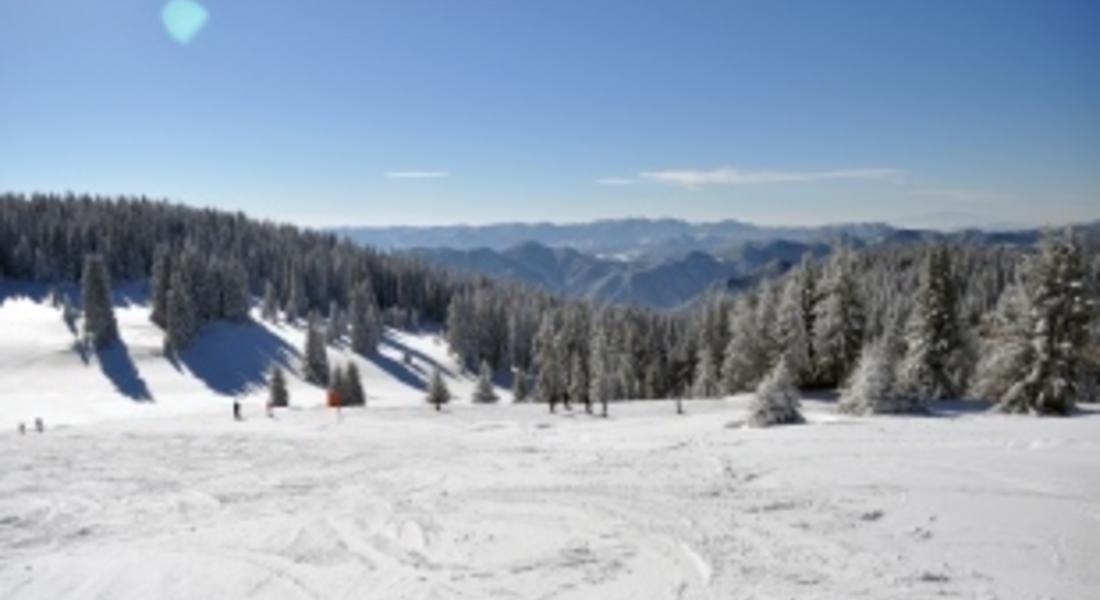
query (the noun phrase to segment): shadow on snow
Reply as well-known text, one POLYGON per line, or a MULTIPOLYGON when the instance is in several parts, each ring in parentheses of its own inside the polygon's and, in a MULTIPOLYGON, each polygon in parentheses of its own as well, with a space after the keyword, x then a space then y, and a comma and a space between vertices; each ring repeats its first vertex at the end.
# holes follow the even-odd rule
POLYGON ((293 372, 292 363, 299 355, 297 350, 262 325, 255 322, 232 323, 217 321, 205 326, 192 346, 179 355, 178 360, 210 389, 222 395, 239 395, 255 387, 266 385, 270 369, 276 365, 293 372))

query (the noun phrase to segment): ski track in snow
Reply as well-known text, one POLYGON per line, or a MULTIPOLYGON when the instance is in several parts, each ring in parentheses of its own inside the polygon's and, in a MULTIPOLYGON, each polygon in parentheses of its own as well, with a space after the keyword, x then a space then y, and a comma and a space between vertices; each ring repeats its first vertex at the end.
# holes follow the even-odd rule
POLYGON ((1069 420, 1035 420, 979 415, 951 419, 869 419, 839 429, 814 424, 827 407, 807 403, 811 425, 762 431, 724 428, 743 408, 743 399, 694 403, 682 418, 665 402, 618 404, 610 421, 582 416, 549 417, 537 406, 457 407, 439 415, 425 407, 346 411, 342 422, 322 409, 284 412, 274 421, 255 416, 242 423, 207 415, 96 424, 27 436, 0 434, 0 598, 357 598, 366 593, 387 598, 925 598, 1090 598, 1099 584, 1100 524, 1093 517, 1100 493, 1094 474, 1100 460, 1084 443, 1100 432, 1100 414, 1069 420), (1019 452, 998 444, 1035 428, 1066 441, 1057 452, 1019 452))

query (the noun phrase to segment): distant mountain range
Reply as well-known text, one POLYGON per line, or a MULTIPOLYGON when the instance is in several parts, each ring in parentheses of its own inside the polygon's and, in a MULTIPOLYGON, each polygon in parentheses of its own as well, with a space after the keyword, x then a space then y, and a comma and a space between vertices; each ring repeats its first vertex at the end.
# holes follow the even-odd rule
POLYGON ((670 219, 623 219, 579 224, 511 223, 480 226, 341 228, 335 232, 358 242, 390 250, 412 253, 427 261, 455 271, 527 283, 559 294, 605 302, 619 302, 669 309, 687 305, 712 289, 737 289, 751 284, 761 277, 782 273, 808 253, 819 257, 828 254, 839 242, 861 247, 943 240, 983 244, 1031 245, 1039 238, 1037 230, 941 232, 930 230, 896 228, 882 223, 861 223, 814 227, 764 227, 732 220, 710 223, 693 223, 670 219))

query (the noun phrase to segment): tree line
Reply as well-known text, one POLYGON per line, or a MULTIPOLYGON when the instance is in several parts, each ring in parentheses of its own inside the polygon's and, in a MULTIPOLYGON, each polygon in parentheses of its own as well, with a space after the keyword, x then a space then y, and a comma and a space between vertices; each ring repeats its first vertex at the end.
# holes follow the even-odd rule
POLYGON ((209 320, 245 320, 256 303, 262 318, 300 323, 307 331, 303 375, 322 386, 334 377, 322 361, 325 345, 346 338, 353 351, 369 356, 384 338, 384 325, 407 328, 441 325, 453 352, 467 370, 512 377, 516 399, 587 408, 620 399, 712 397, 767 387, 766 397, 787 398, 789 388, 842 388, 841 408, 855 412, 921 411, 931 400, 969 396, 995 401, 1006 410, 1067 415, 1077 402, 1094 400, 1100 352, 1097 348, 1097 255, 1094 229, 1048 233, 1037 249, 962 243, 919 243, 857 249, 843 244, 823 259, 810 258, 736 296, 717 292, 686 311, 670 312, 565 299, 517 285, 446 273, 409 255, 364 248, 331 234, 249 219, 243 215, 143 199, 47 194, 0 194, 0 277, 83 284, 84 332, 99 346, 118 336, 110 308, 110 281, 149 280, 151 319, 163 328, 168 352, 185 351, 209 320))

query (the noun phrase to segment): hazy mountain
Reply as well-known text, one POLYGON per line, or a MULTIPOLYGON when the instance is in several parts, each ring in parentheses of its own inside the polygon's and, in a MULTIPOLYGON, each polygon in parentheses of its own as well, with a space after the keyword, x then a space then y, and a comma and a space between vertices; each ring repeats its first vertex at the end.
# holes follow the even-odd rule
POLYGON ((717 253, 746 242, 783 240, 806 243, 829 241, 842 237, 865 241, 875 241, 890 236, 897 229, 881 223, 844 224, 818 227, 782 227, 760 226, 733 220, 704 223, 694 223, 673 219, 619 219, 570 224, 536 223, 505 223, 475 226, 466 225, 415 227, 405 226, 383 227, 343 227, 333 231, 355 241, 385 249, 442 248, 465 250, 484 248, 502 251, 530 241, 554 248, 567 247, 589 254, 609 257, 635 259, 661 259, 681 257, 693 251, 717 253))

